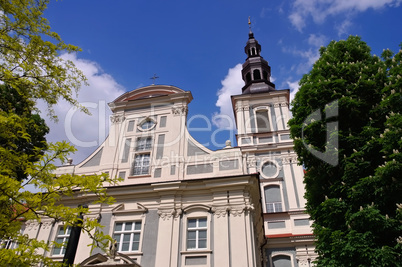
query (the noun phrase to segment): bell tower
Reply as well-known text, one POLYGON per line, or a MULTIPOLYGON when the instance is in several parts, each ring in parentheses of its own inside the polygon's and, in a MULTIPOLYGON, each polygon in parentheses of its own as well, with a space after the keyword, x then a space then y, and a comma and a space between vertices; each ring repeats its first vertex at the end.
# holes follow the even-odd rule
POLYGON ((247 58, 245 62, 242 66, 242 78, 245 82, 245 86, 241 89, 243 94, 266 92, 275 90, 275 85, 270 81, 271 73, 271 69, 267 61, 262 58, 261 53, 261 46, 255 38, 250 25, 250 20, 249 23, 249 38, 245 47, 245 51, 247 58))
POLYGON ((260 178, 261 200, 263 207, 264 226, 267 242, 264 248, 265 254, 269 262, 268 266, 275 266, 285 264, 282 266, 305 266, 316 257, 314 250, 314 237, 310 228, 311 222, 305 210, 306 201, 303 196, 305 192, 303 181, 304 172, 302 166, 298 165, 297 156, 293 149, 293 141, 290 137, 290 133, 288 125, 290 89, 284 89, 276 90, 274 84, 270 81, 271 69, 267 61, 261 57, 261 46, 255 38, 250 26, 249 36, 245 49, 247 56, 242 68, 242 77, 245 83, 241 94, 231 96, 237 127, 237 143, 241 150, 243 158, 243 164, 246 173, 258 173, 260 178))

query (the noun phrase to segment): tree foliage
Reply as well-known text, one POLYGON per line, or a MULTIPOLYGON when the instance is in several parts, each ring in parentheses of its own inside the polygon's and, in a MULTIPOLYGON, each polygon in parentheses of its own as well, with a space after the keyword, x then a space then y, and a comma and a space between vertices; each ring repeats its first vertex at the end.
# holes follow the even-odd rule
POLYGON ((79 176, 72 174, 55 175, 55 161, 65 162, 69 153, 74 152, 74 148, 64 142, 53 144, 44 142, 48 129, 42 118, 36 113, 35 102, 42 99, 48 106, 48 114, 55 119, 52 107, 63 99, 75 106, 80 107, 74 95, 85 78, 72 62, 62 60, 61 54, 79 51, 78 47, 64 43, 56 33, 52 32, 47 20, 42 16, 49 0, 0 0, 0 205, 0 266, 37 266, 41 263, 45 266, 61 265, 46 256, 55 243, 37 240, 23 233, 23 225, 32 222, 40 223, 44 219, 62 223, 66 226, 81 225, 84 232, 88 234, 98 246, 105 247, 110 237, 103 234, 96 216, 89 216, 88 208, 80 207, 68 207, 61 203, 76 196, 86 196, 86 204, 97 203, 111 204, 114 200, 106 194, 105 186, 117 183, 117 178, 111 178, 104 174, 99 175, 79 176), (17 246, 10 248, 2 246, 7 241, 11 241, 17 246), (26 186, 34 186, 39 192, 33 194, 26 186), (83 222, 76 217, 81 213, 85 216, 83 222))
MULTIPOLYGON (((56 160, 65 162, 68 154, 74 151, 73 147, 64 142, 50 144, 47 153, 40 157, 40 161, 32 162, 25 161, 28 180, 21 182, 8 175, 0 174, 0 236, 2 240, 11 240, 19 246, 11 249, 0 248, 0 266, 34 266, 42 262, 47 266, 56 266, 60 264, 43 255, 38 249, 49 251, 55 244, 54 242, 48 243, 31 238, 20 232, 22 224, 26 222, 35 221, 39 223, 44 219, 51 218, 57 222, 64 222, 65 227, 80 224, 84 232, 90 235, 98 246, 105 247, 110 237, 104 235, 96 218, 87 217, 81 225, 76 216, 81 213, 88 214, 88 208, 66 206, 62 204, 64 200, 78 195, 87 197, 87 201, 94 204, 99 203, 113 204, 113 198, 107 196, 105 185, 114 184, 118 180, 109 178, 106 174, 99 175, 81 176, 69 174, 65 174, 55 177, 54 172, 56 168, 52 163, 56 160), (37 187, 41 192, 33 193, 23 188, 29 184, 37 187)), ((1 150, 1 157, 7 157, 9 151, 1 150)))
MULTIPOLYGON (((82 82, 87 81, 82 72, 74 66, 73 62, 61 58, 62 53, 68 53, 80 51, 79 47, 64 43, 59 35, 52 31, 46 18, 43 17, 43 13, 47 6, 49 0, 0 0, 0 81, 9 85, 21 94, 36 99, 42 99, 49 105, 49 115, 54 116, 53 107, 61 98, 78 107, 80 105, 74 97, 74 93, 78 91, 82 82)), ((86 110, 82 106, 81 110, 86 110)))
POLYGON ((26 178, 25 170, 25 166, 21 164, 19 157, 23 156, 27 156, 28 162, 36 162, 43 153, 47 147, 45 135, 50 131, 44 120, 37 114, 33 113, 35 103, 31 100, 20 94, 16 90, 5 84, 2 85, 0 85, 0 111, 5 118, 12 114, 17 115, 20 122, 20 126, 18 129, 14 128, 9 128, 0 133, 0 143, 3 148, 13 152, 14 158, 14 162, 8 162, 7 168, 3 166, 4 162, 0 164, 1 168, 0 171, 6 169, 10 170, 14 168, 14 174, 9 174, 20 181, 26 178), (26 132, 27 135, 29 135, 29 139, 23 137, 18 134, 18 131, 26 132))
POLYGON ((395 55, 389 50, 384 50, 381 58, 372 54, 369 46, 358 37, 350 36, 347 40, 333 41, 327 46, 320 49, 320 57, 314 65, 311 71, 300 80, 300 88, 292 104, 293 117, 289 123, 296 150, 301 164, 306 168, 305 183, 306 188, 307 210, 314 222, 314 232, 317 238, 316 249, 319 255, 316 266, 402 266, 402 248, 401 241, 402 230, 401 215, 402 191, 402 157, 401 153, 402 141, 402 64, 402 49, 395 55), (337 101, 338 113, 336 118, 323 115, 321 120, 306 121, 310 114, 317 110, 324 115, 331 107, 332 101, 337 101), (314 156, 312 150, 325 152, 338 158, 338 163, 334 166, 314 156), (335 120, 338 126, 328 133, 327 124, 335 120))

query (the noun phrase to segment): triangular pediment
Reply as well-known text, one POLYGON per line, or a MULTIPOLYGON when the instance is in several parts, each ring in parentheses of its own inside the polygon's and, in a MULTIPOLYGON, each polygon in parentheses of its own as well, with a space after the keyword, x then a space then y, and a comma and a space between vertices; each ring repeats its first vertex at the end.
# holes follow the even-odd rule
POLYGON ((96 266, 111 267, 141 267, 136 261, 128 257, 128 256, 117 252, 115 256, 111 257, 105 254, 102 254, 98 253, 89 257, 81 263, 80 262, 79 266, 84 267, 96 266))

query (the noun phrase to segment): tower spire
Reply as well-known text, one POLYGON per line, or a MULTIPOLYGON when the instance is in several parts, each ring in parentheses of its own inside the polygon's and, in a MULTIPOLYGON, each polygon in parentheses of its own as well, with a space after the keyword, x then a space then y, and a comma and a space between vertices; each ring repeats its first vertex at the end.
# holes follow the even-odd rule
POLYGON ((271 73, 271 69, 266 60, 260 55, 261 51, 261 46, 255 38, 251 28, 250 16, 248 20, 249 28, 249 38, 246 44, 245 49, 245 53, 247 54, 247 58, 243 66, 242 73, 242 77, 245 83, 245 85, 242 89, 243 94, 254 93, 267 92, 275 90, 275 85, 270 81, 271 73))

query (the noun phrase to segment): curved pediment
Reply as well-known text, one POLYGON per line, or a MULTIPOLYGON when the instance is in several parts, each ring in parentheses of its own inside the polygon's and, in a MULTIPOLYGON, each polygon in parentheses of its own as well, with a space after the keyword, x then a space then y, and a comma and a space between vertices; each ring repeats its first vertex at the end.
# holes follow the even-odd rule
POLYGON ((133 90, 122 95, 113 101, 113 103, 116 103, 136 100, 156 97, 169 95, 179 93, 185 93, 185 91, 179 88, 173 86, 161 85, 152 85, 133 90))

